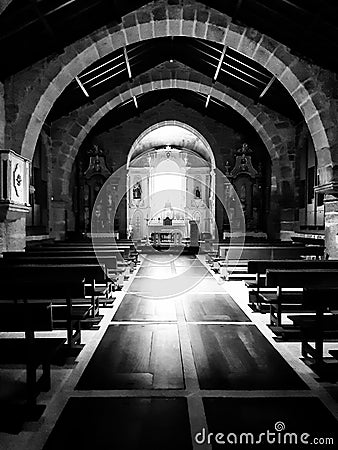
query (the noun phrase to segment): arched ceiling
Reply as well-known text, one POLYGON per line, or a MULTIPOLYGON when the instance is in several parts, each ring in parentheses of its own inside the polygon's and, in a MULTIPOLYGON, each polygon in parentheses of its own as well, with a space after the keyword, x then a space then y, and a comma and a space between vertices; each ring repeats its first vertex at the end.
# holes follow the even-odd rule
POLYGON ((144 136, 142 136, 133 149, 131 158, 134 159, 146 152, 153 149, 166 147, 167 145, 188 150, 190 150, 208 162, 210 159, 210 155, 205 143, 197 133, 179 124, 168 124, 162 123, 157 127, 146 132, 144 136))
POLYGON ((175 106, 177 103, 187 108, 190 108, 198 112, 203 116, 207 116, 216 121, 231 128, 236 132, 242 132, 246 135, 249 142, 254 141, 257 137, 255 130, 244 117, 243 117, 231 107, 226 104, 214 99, 210 101, 207 109, 205 108, 206 96, 187 89, 163 89, 152 91, 142 96, 138 97, 138 107, 137 111, 132 100, 127 101, 114 108, 103 117, 91 130, 88 135, 88 139, 91 140, 93 136, 100 134, 121 124, 136 116, 141 116, 143 112, 149 111, 153 108, 157 108, 169 101, 175 106))
MULTIPOLYGON (((178 68, 189 72, 193 70, 208 77, 211 85, 216 81, 250 98, 255 102, 260 103, 298 122, 302 120, 301 112, 282 84, 273 77, 269 71, 250 58, 229 47, 199 39, 180 37, 167 37, 154 39, 137 43, 115 51, 102 58, 83 71, 76 79, 72 81, 55 103, 48 118, 50 122, 64 115, 68 114, 73 110, 88 103, 110 91, 113 86, 119 86, 126 83, 156 66, 166 63, 164 70, 174 71, 178 68)), ((201 99, 207 108, 210 100, 206 97, 201 99)))
MULTIPOLYGON (((71 43, 104 25, 114 26, 121 23, 122 17, 148 3, 143 0, 130 0, 126 1, 114 0, 5 0, 4 5, 9 4, 3 11, 0 17, 0 54, 5 64, 1 63, 0 78, 3 79, 45 57, 57 53, 71 43)), ((268 0, 204 0, 206 5, 232 17, 232 21, 257 29, 288 46, 293 53, 331 70, 338 71, 338 62, 336 56, 338 52, 338 2, 334 0, 268 0)), ((170 4, 181 4, 183 0, 171 0, 170 4)))

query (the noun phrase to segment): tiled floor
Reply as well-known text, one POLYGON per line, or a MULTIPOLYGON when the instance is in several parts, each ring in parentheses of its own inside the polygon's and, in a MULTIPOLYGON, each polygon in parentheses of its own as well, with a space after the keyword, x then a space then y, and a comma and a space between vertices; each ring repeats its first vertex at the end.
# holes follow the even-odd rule
MULTIPOLYGON (((223 448, 211 439, 203 439, 207 429, 213 433, 264 431, 269 427, 273 430, 277 421, 283 422, 287 429, 298 432, 297 422, 302 410, 304 414, 299 422, 302 431, 330 437, 337 427, 334 417, 338 418, 338 384, 318 381, 316 376, 300 359, 300 343, 277 343, 266 324, 268 316, 255 313, 247 306, 248 293, 243 282, 225 282, 212 274, 204 264, 203 256, 197 258, 156 254, 148 256, 118 295, 112 308, 102 309, 104 316, 99 330, 83 330, 83 340, 86 344, 73 365, 52 368, 53 390, 39 396, 39 403, 48 405, 39 422, 28 422, 19 434, 0 433, 0 449, 9 449, 104 448, 122 449, 151 448, 223 448)), ((0 394, 4 395, 14 373, 19 383, 24 371, 0 370, 1 384, 0 394)), ((330 348, 338 346, 331 343, 330 348)))

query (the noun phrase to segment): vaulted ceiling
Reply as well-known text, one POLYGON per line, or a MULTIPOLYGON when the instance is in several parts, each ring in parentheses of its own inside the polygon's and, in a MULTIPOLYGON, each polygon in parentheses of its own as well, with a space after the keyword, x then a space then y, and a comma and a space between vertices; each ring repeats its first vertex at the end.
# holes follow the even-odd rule
MULTIPOLYGON (((2 59, 0 74, 2 79, 46 56, 60 52, 65 46, 86 35, 101 26, 119 24, 122 16, 148 3, 143 0, 27 0, 12 0, 0 17, 0 52, 2 59)), ((292 52, 334 71, 338 71, 338 62, 336 56, 338 52, 338 2, 333 0, 259 0, 202 0, 205 5, 231 16, 234 22, 255 28, 288 46, 292 52)), ((169 4, 180 4, 182 0, 169 0, 169 4)))
MULTIPOLYGON (((114 88, 132 80, 143 73, 165 62, 178 63, 207 77, 211 83, 216 81, 250 98, 256 103, 261 104, 282 114, 297 122, 301 121, 301 115, 296 105, 283 86, 264 68, 249 58, 228 47, 198 39, 179 37, 154 39, 150 41, 137 43, 111 53, 83 71, 66 89, 56 102, 48 117, 50 122, 108 93, 114 88)), ((147 3, 139 0, 26 0, 9 0, 9 5, 0 16, 0 79, 4 79, 43 58, 61 53, 64 47, 102 26, 120 23, 123 16, 147 3)), ((292 53, 338 73, 338 23, 338 2, 334 0, 283 0, 205 0, 203 3, 232 17, 233 22, 255 28, 288 46, 292 53)), ((179 101, 216 117, 226 106, 205 95, 192 92, 171 92, 165 89, 161 94, 157 93, 143 95, 126 102, 114 111, 117 122, 123 117, 128 118, 167 98, 177 97, 179 101)), ((180 4, 181 0, 169 0, 168 4, 180 4)))
MULTIPOLYGON (((193 70, 207 77, 211 84, 216 81, 250 98, 255 102, 263 104, 272 109, 297 121, 301 120, 300 113, 296 105, 283 86, 265 69, 260 64, 230 48, 225 48, 222 44, 212 43, 198 39, 179 37, 153 39, 149 42, 138 43, 116 51, 101 59, 82 72, 65 90, 56 103, 49 116, 50 122, 88 103, 112 90, 114 86, 119 86, 164 62, 169 62, 166 67, 174 73, 176 67, 184 67, 188 70, 193 70), (182 63, 177 66, 175 62, 182 63)), ((209 103, 216 103, 213 99, 203 95, 195 93, 198 98, 198 103, 202 102, 207 107, 209 103)), ((130 101, 138 103, 138 98, 130 101)))

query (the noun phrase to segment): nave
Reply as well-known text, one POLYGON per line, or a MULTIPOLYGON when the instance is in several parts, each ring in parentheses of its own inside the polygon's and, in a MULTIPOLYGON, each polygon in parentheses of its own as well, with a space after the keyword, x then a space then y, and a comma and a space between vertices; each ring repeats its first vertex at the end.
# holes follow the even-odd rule
MULTIPOLYGON (((7 448, 52 449, 66 448, 131 449, 159 449, 220 448, 222 444, 215 442, 216 433, 230 434, 231 444, 242 433, 252 433, 255 438, 268 430, 274 432, 278 422, 284 424, 286 432, 310 434, 309 441, 315 437, 332 438, 337 442, 337 406, 322 385, 318 384, 293 349, 295 344, 278 344, 272 339, 266 326, 247 306, 247 292, 243 284, 238 282, 223 282, 207 268, 202 257, 159 254, 143 256, 140 266, 115 301, 113 307, 106 309, 99 330, 86 333, 86 345, 79 355, 76 365, 53 392, 42 420, 37 424, 38 430, 21 434, 14 447, 10 442, 7 448), (208 445, 208 432, 213 434, 208 445), (168 299, 169 288, 173 294, 168 299)), ((236 448, 249 448, 243 443, 237 442, 236 448)), ((271 448, 271 444, 261 443, 260 448, 271 448)))

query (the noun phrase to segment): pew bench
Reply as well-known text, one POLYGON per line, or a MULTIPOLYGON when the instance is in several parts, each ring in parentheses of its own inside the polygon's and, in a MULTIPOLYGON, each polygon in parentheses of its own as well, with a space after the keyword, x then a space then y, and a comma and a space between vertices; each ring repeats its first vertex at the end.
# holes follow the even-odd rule
POLYGON ((51 359, 65 342, 64 338, 37 338, 34 332, 41 331, 53 331, 53 325, 52 306, 50 302, 45 302, 36 304, 18 303, 0 303, 0 331, 5 332, 25 332, 25 338, 0 338, 0 364, 24 364, 26 368, 26 399, 29 407, 35 407, 37 396, 42 391, 48 391, 51 387, 51 359), (42 366, 42 375, 38 380, 37 376, 37 369, 42 366))
MULTIPOLYGON (((38 271, 38 266, 43 267, 48 267, 54 271, 61 271, 56 267, 63 267, 68 269, 74 273, 74 271, 79 272, 79 276, 84 278, 85 282, 85 297, 92 297, 92 317, 96 316, 99 311, 99 304, 94 300, 98 298, 106 305, 108 302, 113 300, 113 292, 117 286, 114 280, 114 267, 116 267, 116 262, 115 257, 104 257, 100 260, 101 266, 95 257, 87 256, 83 257, 63 256, 55 257, 47 256, 36 256, 31 258, 25 253, 20 252, 15 256, 8 256, 0 260, 0 269, 7 267, 11 267, 13 271, 17 271, 17 267, 34 266, 36 267, 35 271, 38 271), (105 264, 112 268, 109 277, 108 276, 105 264)), ((63 275, 60 272, 60 277, 63 275)))
POLYGON ((323 349, 325 340, 338 340, 338 314, 330 312, 338 310, 338 288, 305 288, 303 295, 303 304, 312 307, 316 315, 303 315, 288 316, 301 333, 302 349, 302 355, 305 360, 318 366, 324 365, 323 349))
POLYGON ((219 272, 222 278, 235 280, 240 279, 251 279, 254 277, 247 275, 248 263, 252 260, 267 260, 271 261, 278 260, 301 260, 302 257, 313 257, 320 261, 322 257, 323 259, 324 249, 320 247, 310 247, 292 244, 288 246, 266 246, 244 246, 243 248, 235 246, 230 246, 226 250, 226 257, 215 257, 212 262, 214 271, 219 272))
MULTIPOLYGON (((304 289, 333 288, 338 287, 338 270, 332 269, 302 269, 286 270, 268 269, 266 272, 266 287, 271 287, 276 288, 276 294, 266 301, 270 304, 270 328, 277 333, 282 326, 282 318, 283 306, 290 303, 290 298, 289 293, 285 294, 285 290, 292 288, 304 289)), ((303 292, 298 292, 294 297, 292 303, 307 308, 312 307, 310 302, 303 302, 303 292)))
POLYGON ((273 261, 269 260, 254 260, 248 262, 248 270, 247 268, 248 275, 256 277, 252 281, 246 280, 246 285, 249 290, 249 302, 251 307, 258 311, 263 311, 262 305, 266 292, 262 293, 262 287, 264 290, 266 275, 266 271, 275 269, 284 270, 332 269, 338 270, 338 260, 277 260, 273 261))
POLYGON ((297 244, 310 245, 325 247, 325 241, 324 237, 322 238, 318 238, 303 236, 292 236, 291 238, 293 242, 297 244))
POLYGON ((55 324, 67 330, 67 338, 69 350, 81 344, 81 323, 85 323, 96 324, 99 320, 98 316, 99 312, 99 304, 95 289, 91 283, 87 287, 89 290, 86 297, 84 280, 102 274, 102 270, 96 266, 75 266, 71 265, 57 266, 48 266, 30 265, 28 266, 17 266, 14 271, 12 266, 5 266, 1 268, 0 275, 0 281, 1 285, 0 296, 0 300, 27 301, 42 302, 48 300, 52 302, 54 308, 58 308, 55 313, 56 315, 56 320, 55 324))

